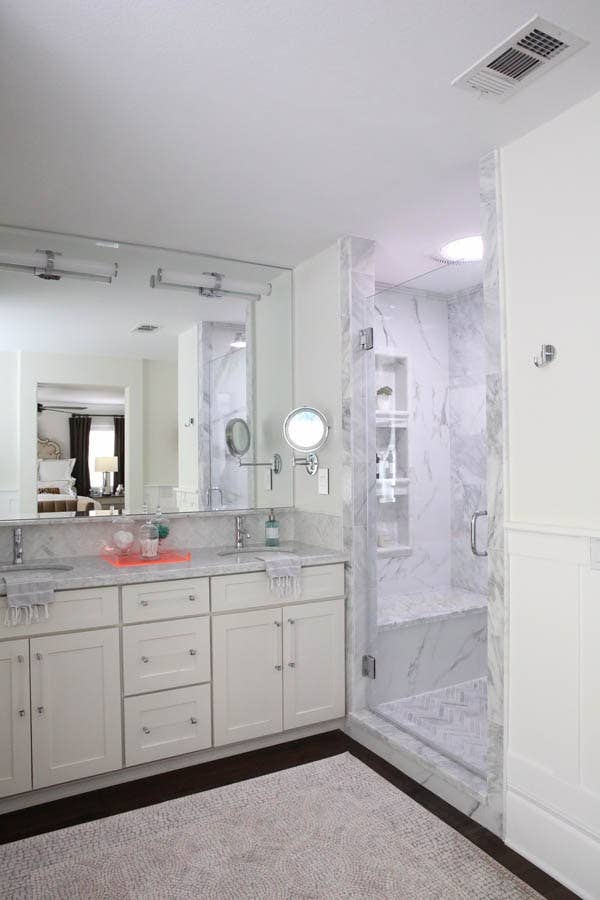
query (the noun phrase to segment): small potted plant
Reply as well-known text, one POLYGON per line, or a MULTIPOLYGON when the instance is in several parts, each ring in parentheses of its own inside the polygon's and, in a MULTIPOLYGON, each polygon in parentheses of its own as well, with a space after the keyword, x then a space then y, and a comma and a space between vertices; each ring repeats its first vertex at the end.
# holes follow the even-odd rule
POLYGON ((393 392, 391 387, 387 386, 383 386, 377 389, 377 409, 383 411, 388 411, 391 409, 393 392))

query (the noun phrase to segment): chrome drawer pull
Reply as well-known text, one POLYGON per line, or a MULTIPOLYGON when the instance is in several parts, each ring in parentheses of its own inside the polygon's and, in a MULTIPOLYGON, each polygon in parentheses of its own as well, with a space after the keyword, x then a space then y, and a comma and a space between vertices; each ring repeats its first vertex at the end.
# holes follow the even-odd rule
POLYGON ((291 668, 295 668, 296 665, 295 662, 289 662, 288 665, 291 668))
POLYGON ((277 627, 281 627, 281 622, 280 622, 276 620, 275 619, 274 624, 277 627))
POLYGON ((43 658, 41 653, 40 652, 36 652, 35 657, 37 661, 41 661, 43 658))
POLYGON ((42 715, 44 711, 44 706, 38 706, 37 709, 38 714, 42 715))
POLYGON ((146 656, 142 656, 141 659, 142 662, 148 664, 150 660, 148 659, 150 658, 146 656))
POLYGON ((194 717, 191 717, 190 719, 190 723, 193 725, 196 725, 198 720, 194 717))
POLYGON ((192 647, 189 651, 189 655, 193 656, 197 655, 197 650, 193 648, 192 647))
POLYGON ((282 667, 280 664, 276 664, 274 667, 276 671, 281 671, 282 667))
POLYGON ((143 607, 147 607, 149 605, 149 601, 144 599, 140 601, 140 605, 143 607))
POLYGON ((17 657, 17 662, 19 663, 23 663, 24 661, 24 656, 20 654, 17 657))
POLYGON ((147 726, 143 726, 143 728, 142 729, 145 734, 150 734, 150 730, 147 726))
POLYGON ((288 622, 290 625, 294 625, 295 623, 295 619, 290 618, 289 617, 288 622))
POLYGON ((190 594, 188 597, 188 599, 191 603, 192 602, 196 601, 196 597, 194 594, 190 594))
POLYGON ((25 710, 23 709, 19 709, 18 712, 18 714, 20 717, 24 717, 25 715, 25 710))

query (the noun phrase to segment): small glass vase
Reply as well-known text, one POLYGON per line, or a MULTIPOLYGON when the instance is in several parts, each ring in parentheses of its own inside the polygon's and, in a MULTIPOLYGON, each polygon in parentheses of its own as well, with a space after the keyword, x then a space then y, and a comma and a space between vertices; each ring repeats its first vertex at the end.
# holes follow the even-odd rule
POLYGON ((159 547, 159 529, 150 519, 140 527, 140 556, 145 559, 154 559, 158 557, 159 547))

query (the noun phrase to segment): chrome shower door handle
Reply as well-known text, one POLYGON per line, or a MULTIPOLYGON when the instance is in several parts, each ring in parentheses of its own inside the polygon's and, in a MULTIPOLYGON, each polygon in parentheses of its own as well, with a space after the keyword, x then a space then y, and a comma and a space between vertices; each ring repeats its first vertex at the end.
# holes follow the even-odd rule
POLYGON ((487 557, 487 550, 479 551, 477 547, 477 523, 479 518, 487 516, 487 510, 477 511, 471 516, 470 531, 470 542, 472 554, 478 557, 487 557))

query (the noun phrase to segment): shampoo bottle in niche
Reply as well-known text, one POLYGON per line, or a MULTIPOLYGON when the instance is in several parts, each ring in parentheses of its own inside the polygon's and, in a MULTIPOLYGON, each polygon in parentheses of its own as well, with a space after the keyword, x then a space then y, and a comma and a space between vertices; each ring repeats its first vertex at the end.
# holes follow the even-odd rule
POLYGON ((273 509, 271 509, 267 520, 265 524, 265 544, 269 547, 275 547, 279 546, 279 523, 275 518, 273 509))

